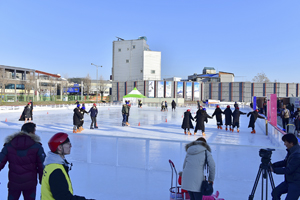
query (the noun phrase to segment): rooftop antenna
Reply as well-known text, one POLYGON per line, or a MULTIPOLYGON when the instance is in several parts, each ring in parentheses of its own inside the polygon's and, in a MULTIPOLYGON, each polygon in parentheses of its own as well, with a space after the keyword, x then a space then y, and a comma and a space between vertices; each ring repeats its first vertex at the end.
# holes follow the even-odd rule
POLYGON ((122 40, 123 42, 124 39, 116 36, 116 37, 118 40, 118 41, 122 40))

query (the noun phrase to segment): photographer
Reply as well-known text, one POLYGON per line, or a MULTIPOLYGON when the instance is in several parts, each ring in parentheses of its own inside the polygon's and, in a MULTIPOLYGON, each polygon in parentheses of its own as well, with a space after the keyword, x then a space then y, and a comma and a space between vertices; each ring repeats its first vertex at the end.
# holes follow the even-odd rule
POLYGON ((282 137, 282 140, 287 148, 287 153, 288 151, 286 158, 282 161, 277 162, 272 164, 271 167, 271 171, 275 173, 276 174, 284 174, 285 178, 285 181, 278 185, 272 192, 272 194, 273 200, 280 200, 280 196, 283 194, 287 193, 286 200, 295 200, 299 198, 300 194, 300 189, 299 191, 300 185, 300 146, 298 145, 298 141, 295 135, 293 134, 287 134, 282 137))

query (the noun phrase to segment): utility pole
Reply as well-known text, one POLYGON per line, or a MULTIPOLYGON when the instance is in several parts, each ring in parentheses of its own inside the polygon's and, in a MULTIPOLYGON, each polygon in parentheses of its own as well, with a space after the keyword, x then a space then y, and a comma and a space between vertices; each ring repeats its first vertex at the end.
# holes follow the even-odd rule
POLYGON ((96 74, 96 103, 98 103, 98 67, 102 67, 103 66, 96 65, 92 63, 90 64, 96 66, 97 69, 96 74))

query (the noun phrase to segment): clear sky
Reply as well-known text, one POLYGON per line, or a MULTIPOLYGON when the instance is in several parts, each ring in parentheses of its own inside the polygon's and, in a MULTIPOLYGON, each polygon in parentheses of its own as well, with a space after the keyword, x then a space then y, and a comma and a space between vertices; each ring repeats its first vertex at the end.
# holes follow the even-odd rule
POLYGON ((175 76, 185 78, 194 73, 202 73, 203 67, 213 67, 218 71, 222 71, 234 73, 237 81, 250 81, 258 73, 264 72, 271 81, 288 82, 299 82, 300 66, 300 0, 294 0, 180 0, 125 0, 49 0, 45 1, 37 0, 0 0, 0 64, 19 67, 36 69, 69 77, 84 77, 88 74, 96 80, 96 68, 91 63, 104 66, 98 72, 104 79, 108 79, 111 74, 112 62, 112 43, 117 36, 127 40, 136 39, 140 36, 146 36, 151 50, 162 52, 162 78, 167 78, 175 76))

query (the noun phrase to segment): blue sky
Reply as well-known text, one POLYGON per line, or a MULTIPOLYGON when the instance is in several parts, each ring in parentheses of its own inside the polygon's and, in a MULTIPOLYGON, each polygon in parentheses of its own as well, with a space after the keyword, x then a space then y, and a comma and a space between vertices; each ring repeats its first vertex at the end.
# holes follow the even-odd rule
POLYGON ((300 62, 300 0, 294 0, 285 1, 279 0, 150 0, 138 1, 132 0, 121 1, 113 0, 108 1, 102 0, 51 0, 46 1, 34 0, 0 0, 0 64, 35 69, 70 77, 84 77, 89 73, 92 78, 96 79, 96 68, 91 63, 104 66, 97 72, 107 80, 111 74, 112 62, 112 44, 116 36, 126 39, 136 39, 140 36, 146 36, 151 50, 162 52, 162 79, 174 76, 185 78, 194 73, 202 73, 203 67, 213 67, 219 71, 235 73, 236 81, 250 81, 258 73, 264 72, 271 81, 290 82, 299 82, 300 62))

